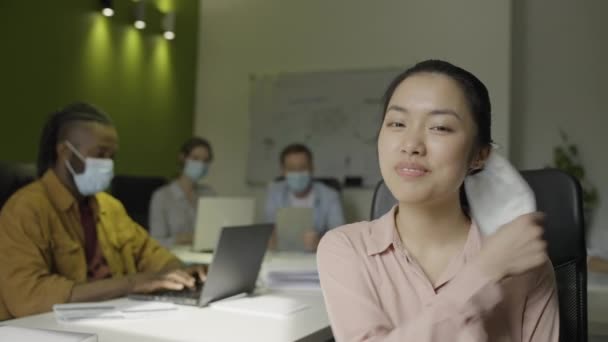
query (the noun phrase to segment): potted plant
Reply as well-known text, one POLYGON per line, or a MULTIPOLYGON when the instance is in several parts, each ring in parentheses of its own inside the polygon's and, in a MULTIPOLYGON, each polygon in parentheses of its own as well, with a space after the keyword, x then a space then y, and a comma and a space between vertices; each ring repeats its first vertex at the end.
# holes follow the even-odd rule
POLYGON ((593 216, 593 214, 599 203, 599 195, 596 187, 590 183, 586 176, 585 170, 580 159, 578 148, 575 144, 570 141, 568 135, 562 130, 560 130, 561 144, 553 148, 553 166, 568 173, 578 179, 582 187, 583 203, 586 228, 590 227, 593 216))

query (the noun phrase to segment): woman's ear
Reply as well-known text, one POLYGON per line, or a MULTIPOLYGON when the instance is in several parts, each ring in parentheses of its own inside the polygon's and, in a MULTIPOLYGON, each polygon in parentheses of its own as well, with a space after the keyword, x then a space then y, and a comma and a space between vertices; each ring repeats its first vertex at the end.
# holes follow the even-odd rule
POLYGON ((470 168, 469 169, 469 173, 475 173, 482 170, 484 167, 486 162, 490 155, 492 148, 488 145, 484 145, 479 149, 474 157, 471 162, 470 168))

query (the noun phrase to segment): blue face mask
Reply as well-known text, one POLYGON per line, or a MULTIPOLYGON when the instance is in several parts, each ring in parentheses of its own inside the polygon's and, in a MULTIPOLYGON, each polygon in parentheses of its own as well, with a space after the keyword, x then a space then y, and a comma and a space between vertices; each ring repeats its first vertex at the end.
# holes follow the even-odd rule
POLYGON ((198 160, 186 159, 183 171, 184 175, 185 175, 193 181, 197 182, 207 175, 208 169, 208 164, 198 160))
POLYGON ((288 188, 294 193, 301 193, 305 191, 309 186, 311 182, 311 176, 310 172, 306 171, 300 172, 288 172, 285 177, 288 188))
POLYGON ((85 167, 83 172, 79 174, 75 172, 71 164, 66 160, 66 166, 73 177, 76 186, 80 194, 84 196, 90 196, 103 191, 108 188, 114 175, 113 171, 114 167, 114 163, 112 159, 103 158, 91 158, 82 156, 74 146, 70 142, 66 141, 66 145, 71 149, 76 156, 83 161, 85 167))

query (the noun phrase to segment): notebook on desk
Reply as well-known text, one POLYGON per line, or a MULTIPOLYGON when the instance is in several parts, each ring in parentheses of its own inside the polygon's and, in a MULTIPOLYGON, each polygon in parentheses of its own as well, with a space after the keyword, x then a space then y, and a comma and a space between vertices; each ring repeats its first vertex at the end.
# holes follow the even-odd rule
POLYGON ((295 299, 279 295, 260 295, 252 297, 229 299, 211 304, 211 308, 224 311, 255 315, 259 316, 283 319, 289 318, 293 314, 308 308, 310 306, 295 299))
POLYGON ((196 289, 185 289, 181 291, 165 291, 149 294, 133 294, 128 297, 132 299, 164 301, 188 305, 205 306, 212 302, 242 293, 251 294, 255 289, 257 279, 273 228, 271 224, 260 224, 247 226, 227 227, 222 229, 213 260, 210 265, 205 283, 198 283, 196 289))
POLYGON ((217 244, 220 233, 223 227, 239 226, 250 225, 254 223, 255 207, 254 199, 250 198, 226 197, 203 197, 199 199, 196 215, 196 222, 194 230, 193 247, 193 251, 198 252, 211 252, 217 244))

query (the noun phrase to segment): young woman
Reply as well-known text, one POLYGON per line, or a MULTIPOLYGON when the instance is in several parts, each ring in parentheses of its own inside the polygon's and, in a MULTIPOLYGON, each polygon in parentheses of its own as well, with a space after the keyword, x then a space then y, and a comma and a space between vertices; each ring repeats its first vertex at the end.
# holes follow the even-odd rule
POLYGON ((542 239, 542 213, 533 213, 520 216, 499 228, 496 233, 483 237, 460 198, 465 177, 477 172, 483 172, 484 163, 491 152, 491 108, 487 88, 474 75, 447 62, 428 60, 415 65, 397 77, 389 87, 385 95, 383 118, 378 140, 379 164, 384 181, 398 202, 394 208, 378 220, 347 225, 328 232, 321 241, 318 251, 318 263, 322 286, 333 331, 337 341, 519 341, 532 342, 558 341, 559 325, 557 298, 553 269, 545 253, 546 244, 542 239))
POLYGON ((200 182, 207 174, 213 155, 211 146, 207 140, 199 137, 194 137, 183 143, 178 156, 181 169, 180 176, 170 183, 154 192, 151 201, 149 219, 150 235, 166 247, 170 247, 176 244, 188 244, 192 243, 194 224, 198 198, 204 196, 214 196, 215 192, 212 188, 200 182))

